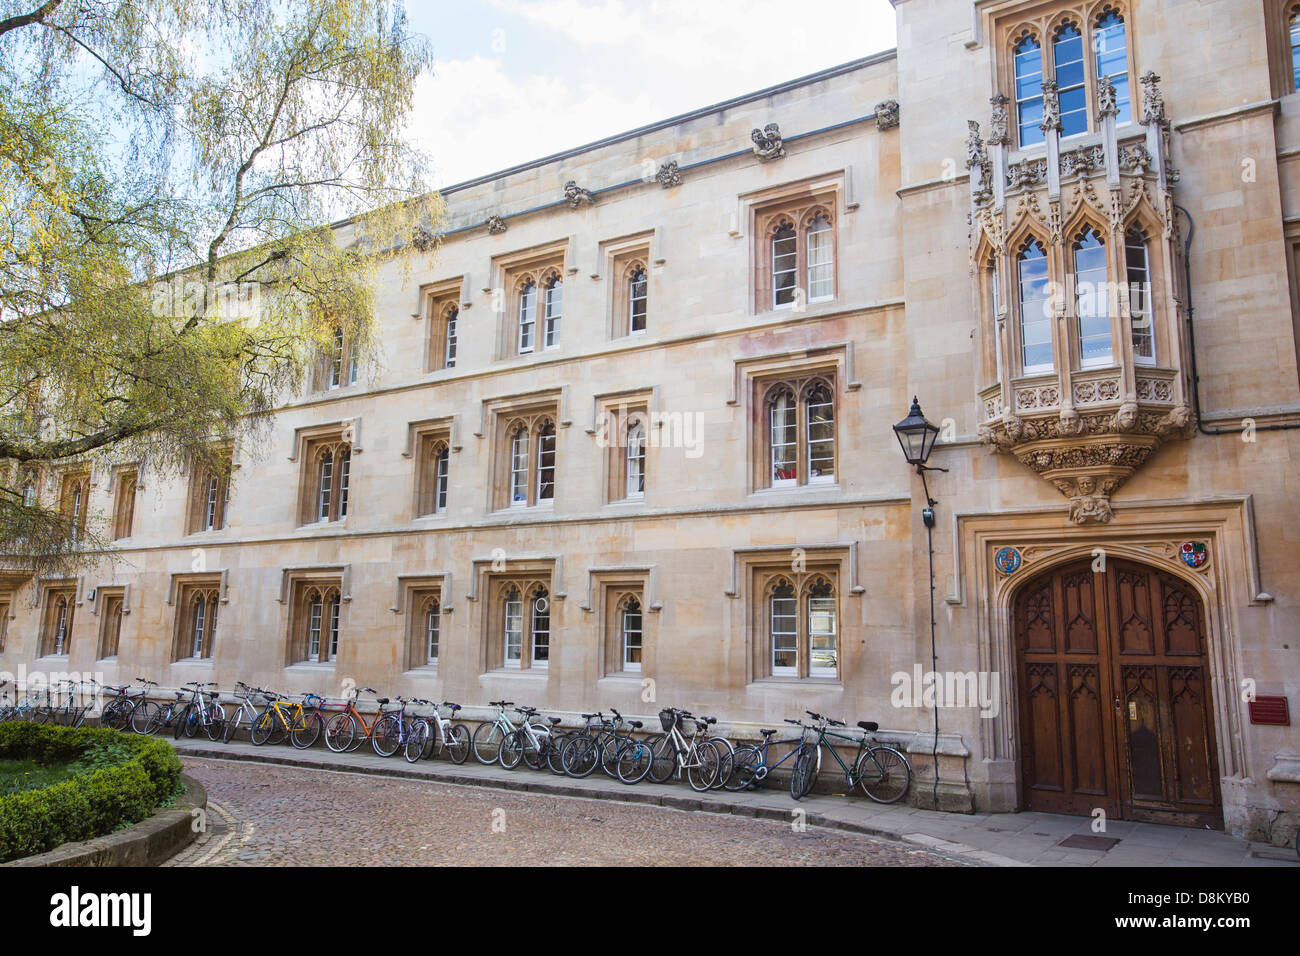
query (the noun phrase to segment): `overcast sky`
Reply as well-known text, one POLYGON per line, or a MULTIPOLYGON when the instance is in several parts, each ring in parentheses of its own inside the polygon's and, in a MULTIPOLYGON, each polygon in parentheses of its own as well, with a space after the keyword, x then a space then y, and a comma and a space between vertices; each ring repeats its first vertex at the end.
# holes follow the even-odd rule
POLYGON ((406 0, 411 27, 432 39, 436 61, 433 75, 422 78, 415 102, 413 135, 432 153, 436 170, 434 186, 447 186, 895 46, 894 12, 888 0, 578 0, 406 0))

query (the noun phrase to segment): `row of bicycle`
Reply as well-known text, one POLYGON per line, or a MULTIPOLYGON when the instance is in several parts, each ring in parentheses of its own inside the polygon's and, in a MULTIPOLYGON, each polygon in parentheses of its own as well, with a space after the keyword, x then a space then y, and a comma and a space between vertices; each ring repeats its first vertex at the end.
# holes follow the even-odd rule
MULTIPOLYGON (((444 756, 460 765, 472 754, 478 762, 513 769, 521 766, 576 778, 588 777, 597 770, 627 784, 685 779, 692 789, 742 791, 765 787, 773 773, 789 763, 789 789, 795 800, 810 792, 821 772, 824 753, 829 767, 843 775, 847 791, 857 789, 876 802, 895 803, 907 793, 913 772, 902 752, 874 740, 875 722, 859 721, 855 733, 843 722, 807 710, 808 720, 787 719, 791 736, 778 739, 779 729, 763 728, 760 742, 737 744, 713 731, 718 720, 673 707, 659 711, 660 731, 647 733, 642 721, 625 719, 619 711, 584 713, 581 728, 562 729, 561 718, 541 715, 536 708, 504 700, 490 702, 497 714, 471 730, 457 719, 461 704, 395 696, 392 700, 367 687, 332 706, 322 694, 308 693, 293 697, 238 681, 232 705, 220 702, 215 683, 188 683, 169 700, 152 699, 157 683, 138 677, 133 685, 101 688, 113 696, 102 705, 100 725, 150 735, 170 730, 176 738, 205 735, 212 741, 250 740, 255 746, 287 742, 303 750, 321 741, 334 753, 354 752, 368 742, 375 753, 386 758, 400 752, 411 762, 444 756), (373 713, 357 707, 361 693, 376 695, 373 713)), ((47 697, 45 706, 25 703, 0 712, 0 719, 48 719, 53 714, 86 714, 66 701, 52 706, 47 697)))

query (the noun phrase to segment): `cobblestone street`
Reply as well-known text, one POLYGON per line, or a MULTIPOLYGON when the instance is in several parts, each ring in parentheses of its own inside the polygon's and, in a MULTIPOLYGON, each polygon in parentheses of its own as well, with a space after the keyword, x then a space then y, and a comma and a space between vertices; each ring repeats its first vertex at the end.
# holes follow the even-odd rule
POLYGON ((889 841, 814 827, 797 832, 787 823, 558 796, 188 757, 184 768, 208 790, 208 832, 166 865, 845 865, 964 865, 958 857, 889 841))

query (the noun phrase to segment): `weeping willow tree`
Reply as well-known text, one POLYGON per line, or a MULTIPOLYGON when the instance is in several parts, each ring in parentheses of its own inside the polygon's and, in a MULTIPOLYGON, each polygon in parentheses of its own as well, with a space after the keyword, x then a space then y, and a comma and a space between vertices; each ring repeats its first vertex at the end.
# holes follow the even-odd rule
POLYGON ((306 382, 306 371, 341 330, 357 355, 373 354, 375 271, 394 256, 409 270, 414 249, 429 255, 442 210, 426 188, 427 159, 403 137, 417 80, 431 63, 428 41, 409 33, 400 3, 365 0, 0 0, 0 552, 6 564, 45 573, 77 564, 105 545, 93 530, 78 534, 57 499, 51 476, 83 462, 147 461, 152 475, 173 473, 265 427, 269 413, 306 382))

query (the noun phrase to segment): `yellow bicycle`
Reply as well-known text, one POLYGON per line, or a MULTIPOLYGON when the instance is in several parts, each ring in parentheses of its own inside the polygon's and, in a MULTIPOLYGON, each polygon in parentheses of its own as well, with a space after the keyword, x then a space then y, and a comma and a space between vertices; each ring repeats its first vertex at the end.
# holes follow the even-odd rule
POLYGON ((296 748, 305 749, 313 744, 321 732, 321 719, 317 709, 308 711, 302 703, 272 691, 261 691, 267 699, 267 704, 253 721, 250 738, 254 745, 261 745, 268 742, 281 743, 286 735, 296 748))

